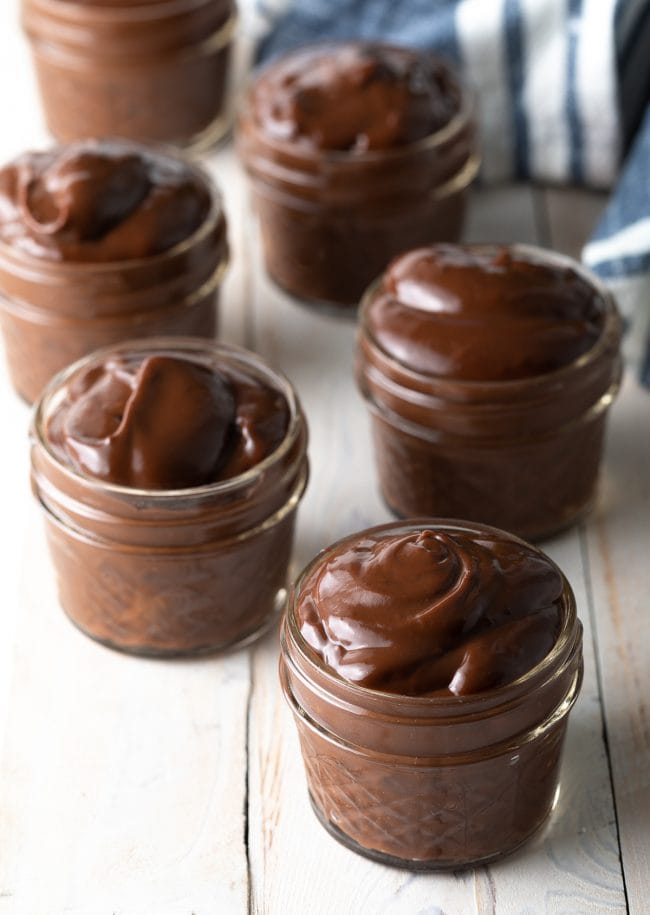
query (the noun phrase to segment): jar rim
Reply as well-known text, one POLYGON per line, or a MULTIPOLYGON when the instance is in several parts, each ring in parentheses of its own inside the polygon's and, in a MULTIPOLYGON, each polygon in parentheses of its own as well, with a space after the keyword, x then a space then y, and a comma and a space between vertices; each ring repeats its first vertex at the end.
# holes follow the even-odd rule
MULTIPOLYGON (((584 666, 582 660, 577 667, 567 693, 559 705, 549 711, 547 716, 528 730, 486 745, 480 748, 482 759, 498 756, 509 751, 516 751, 537 738, 562 717, 570 711, 578 697, 584 676, 584 666)), ((291 687, 290 680, 291 673, 290 660, 281 655, 279 669, 281 688, 292 712, 299 717, 302 724, 330 744, 343 747, 357 757, 367 757, 369 748, 337 733, 329 724, 314 717, 312 713, 303 707, 291 687)), ((373 759, 380 765, 389 765, 393 770, 403 768, 409 770, 413 768, 439 770, 441 765, 449 764, 449 757, 453 757, 455 764, 472 761, 476 756, 478 748, 460 750, 432 755, 413 754, 382 751, 372 748, 373 759)), ((390 726, 390 718, 384 717, 384 723, 390 726)))
MULTIPOLYGON (((475 111, 475 96, 473 91, 460 77, 455 69, 443 58, 428 52, 443 65, 452 79, 459 96, 459 108, 447 122, 429 134, 414 141, 386 149, 369 150, 362 153, 339 150, 306 149, 293 142, 280 140, 267 134, 255 118, 249 117, 249 122, 263 138, 266 145, 274 151, 288 153, 306 162, 316 161, 334 165, 344 163, 364 164, 370 162, 395 161, 423 151, 436 148, 447 141, 470 122, 475 111)), ((292 49, 261 64, 252 71, 243 98, 243 109, 237 120, 237 134, 242 135, 242 126, 250 112, 252 91, 261 75, 271 69, 279 62, 299 50, 323 48, 339 49, 346 44, 357 43, 354 39, 331 40, 323 39, 292 49)), ((408 46, 389 42, 365 42, 360 43, 379 44, 384 47, 411 50, 419 50, 408 46)))
POLYGON ((471 708, 489 701, 497 705, 502 697, 505 704, 515 693, 552 673, 556 664, 571 646, 578 620, 574 593, 567 578, 557 564, 543 551, 513 534, 485 524, 455 519, 428 517, 419 517, 398 521, 392 521, 346 535, 320 551, 307 565, 293 583, 287 600, 285 622, 291 642, 306 663, 317 670, 322 680, 336 688, 345 690, 346 698, 410 705, 423 711, 435 709, 450 711, 471 708), (422 528, 503 535, 543 556, 558 573, 563 583, 562 604, 564 611, 558 636, 550 651, 542 660, 516 679, 497 687, 461 696, 415 696, 366 687, 343 678, 332 669, 305 640, 298 626, 294 611, 296 598, 304 581, 323 560, 342 545, 357 540, 359 536, 387 532, 416 532, 422 528))
MULTIPOLYGON (((209 195, 210 205, 203 221, 193 232, 169 248, 152 255, 108 261, 58 261, 32 255, 0 239, 0 260, 19 262, 55 273, 62 271, 77 273, 82 276, 90 272, 94 275, 121 270, 135 270, 145 267, 151 267, 189 251, 204 240, 216 225, 223 221, 223 239, 226 243, 226 220, 223 195, 219 187, 205 168, 168 144, 158 142, 142 143, 135 140, 118 137, 101 137, 102 142, 119 144, 146 153, 153 153, 180 163, 197 177, 209 195)), ((83 140, 68 144, 58 144, 49 149, 63 150, 67 147, 88 142, 83 140)), ((227 246, 219 263, 227 264, 228 259, 227 246)))
POLYGON ((48 383, 34 405, 29 433, 60 471, 68 477, 109 495, 146 499, 158 505, 184 498, 198 498, 235 492, 253 481, 283 459, 293 446, 300 433, 304 420, 295 389, 287 377, 281 372, 271 367, 261 356, 241 346, 221 341, 190 337, 166 337, 162 336, 127 341, 98 349, 78 360, 57 373, 48 383), (253 365, 284 398, 289 409, 289 423, 284 437, 278 446, 261 461, 242 473, 226 479, 197 486, 172 489, 145 489, 117 484, 97 478, 79 471, 63 460, 51 445, 45 430, 54 398, 63 392, 65 386, 75 374, 108 357, 123 353, 144 354, 164 351, 198 356, 225 355, 238 366, 253 365))
MULTIPOLYGON (((215 0, 155 0, 149 3, 135 2, 128 6, 118 7, 101 3, 91 4, 81 4, 68 0, 25 0, 25 7, 44 12, 49 12, 69 20, 73 18, 77 22, 104 22, 108 24, 126 22, 139 23, 187 12, 191 13, 195 10, 210 5, 215 0)), ((231 9, 233 5, 231 0, 224 0, 224 9, 231 9)), ((236 15, 233 9, 232 16, 236 15)))
MULTIPOLYGON (((562 381, 565 377, 593 363, 607 347, 609 334, 620 327, 621 320, 613 294, 595 274, 583 265, 567 255, 539 246, 521 243, 513 243, 506 246, 510 251, 536 257, 539 262, 571 268, 584 280, 592 286, 604 303, 602 330, 592 347, 571 362, 550 371, 511 379, 471 380, 418 371, 386 350, 369 330, 367 317, 375 295, 383 283, 384 273, 376 278, 365 291, 360 301, 358 314, 359 330, 379 353, 385 361, 407 379, 411 378, 416 382, 427 381, 470 391, 476 390, 515 391, 520 388, 547 382, 551 384, 562 381)), ((496 242, 462 244, 462 248, 478 251, 500 247, 496 242)))

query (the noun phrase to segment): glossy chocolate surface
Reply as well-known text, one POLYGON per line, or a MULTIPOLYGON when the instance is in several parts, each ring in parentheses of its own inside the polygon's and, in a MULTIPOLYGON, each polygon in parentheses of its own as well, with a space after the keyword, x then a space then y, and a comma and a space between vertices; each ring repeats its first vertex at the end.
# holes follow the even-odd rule
POLYGON ((292 387, 253 353, 220 343, 180 338, 157 339, 124 344, 88 357, 51 384, 37 406, 32 432, 32 487, 44 514, 62 607, 82 631, 109 646, 136 653, 167 656, 219 650, 255 636, 274 618, 284 598, 296 510, 307 482, 306 425, 292 387))
POLYGON ((51 417, 46 433, 53 448, 78 472, 112 483, 147 490, 188 488, 237 476, 259 463, 279 445, 286 433, 289 420, 288 404, 280 393, 233 370, 217 371, 168 355, 156 355, 134 362, 114 357, 73 379, 65 398, 51 417))
POLYGON ((314 150, 343 151, 353 154, 398 147, 429 136, 447 123, 459 109, 460 102, 458 90, 446 67, 430 56, 408 49, 378 44, 345 43, 340 45, 317 45, 293 52, 262 73, 251 95, 252 116, 270 137, 314 150))
POLYGON ((390 509, 400 517, 425 516, 460 518, 487 523, 533 541, 547 537, 576 521, 592 504, 599 471, 607 411, 617 391, 621 374, 620 346, 621 324, 612 296, 578 264, 561 255, 528 246, 434 245, 407 253, 394 261, 367 293, 362 310, 357 360, 357 380, 371 411, 375 451, 382 494, 390 509))
POLYGON ((548 654, 558 636, 563 580, 555 567, 541 554, 505 535, 447 531, 434 529, 398 535, 367 535, 331 554, 303 584, 297 616, 303 637, 330 668, 344 678, 362 686, 403 695, 464 696, 510 683, 532 668, 548 654))
POLYGON ((26 153, 0 171, 0 241, 35 257, 68 262, 114 262, 153 256, 169 250, 193 234, 205 220, 211 204, 210 196, 203 181, 181 161, 117 140, 91 140, 39 153, 26 153))
POLYGON ((23 398, 32 402, 55 373, 88 353, 125 340, 162 336, 195 336, 213 338, 217 328, 217 303, 228 258, 227 228, 220 193, 204 171, 175 156, 126 140, 87 140, 39 153, 25 153, 0 171, 0 316, 13 383, 23 398))
POLYGON ((391 263, 367 312, 368 329, 384 351, 417 372, 468 381, 494 381, 524 378, 553 371, 571 363, 594 346, 603 329, 605 304, 598 291, 573 269, 543 261, 529 253, 503 247, 438 245, 409 252, 391 263))
POLYGON ((290 593, 282 636, 281 684, 296 721, 312 803, 324 827, 351 849, 383 862, 415 869, 457 868, 499 857, 521 845, 541 824, 552 808, 567 717, 580 687, 582 667, 582 630, 569 583, 548 557, 509 534, 484 525, 427 518, 388 524, 350 535, 317 555, 290 593))
POLYGON ((466 190, 478 168, 471 99, 450 68, 427 52, 371 42, 342 42, 315 45, 292 51, 261 71, 246 94, 238 125, 238 147, 252 183, 268 272, 278 285, 300 299, 314 304, 356 307, 366 287, 398 253, 434 241, 457 241, 464 216, 466 190))

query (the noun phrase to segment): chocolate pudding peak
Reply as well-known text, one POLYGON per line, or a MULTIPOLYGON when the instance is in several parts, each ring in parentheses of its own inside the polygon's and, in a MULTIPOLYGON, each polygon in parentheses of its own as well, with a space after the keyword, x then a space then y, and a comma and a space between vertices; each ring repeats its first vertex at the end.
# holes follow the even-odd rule
POLYGON ((359 154, 369 151, 400 147, 429 136, 447 124, 460 108, 459 92, 446 67, 428 54, 410 49, 371 43, 343 43, 318 45, 291 53, 263 73, 254 87, 252 98, 254 116, 268 134, 278 140, 326 151, 346 151, 359 154))
POLYGON ((67 262, 115 262, 153 256, 167 251, 193 234, 203 223, 210 209, 210 195, 201 176, 184 163, 128 142, 112 140, 88 140, 40 153, 25 153, 0 171, 0 241, 32 256, 67 262))
POLYGON ((421 696, 470 695, 512 682, 537 665, 553 648, 561 627, 562 576, 547 557, 507 535, 490 529, 480 532, 426 529, 405 534, 379 533, 343 542, 304 579, 296 613, 301 634, 327 665, 342 678, 365 687, 401 695, 421 696))
POLYGON ((166 355, 151 355, 134 364, 116 356, 71 378, 66 398, 50 417, 47 433, 50 443, 61 458, 78 472, 114 484, 146 490, 171 490, 189 488, 235 477, 253 467, 276 449, 286 434, 289 412, 284 395, 251 378, 246 378, 231 370, 218 372, 190 361, 166 355))
POLYGON ((520 249, 495 246, 458 246, 441 244, 415 250, 396 259, 389 267, 367 311, 368 330, 384 351, 417 372, 468 381, 495 381, 521 379, 551 372, 570 364, 593 347, 603 331, 606 304, 597 290, 574 268, 545 261, 520 249))

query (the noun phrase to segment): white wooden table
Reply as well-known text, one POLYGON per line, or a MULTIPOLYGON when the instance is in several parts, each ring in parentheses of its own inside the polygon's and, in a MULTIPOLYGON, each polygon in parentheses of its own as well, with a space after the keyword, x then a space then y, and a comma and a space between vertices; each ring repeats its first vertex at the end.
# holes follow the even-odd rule
MULTIPOLYGON (((107 650, 81 635, 59 610, 39 517, 28 490, 27 408, 11 392, 2 363, 0 389, 0 915, 237 915, 251 911, 271 915, 434 915, 650 912, 650 394, 641 390, 629 372, 613 416, 598 508, 585 524, 544 545, 572 580, 585 630, 585 682, 570 722, 559 804, 546 830, 523 850, 500 863, 459 874, 415 875, 368 862, 338 845, 316 822, 308 803, 296 736, 277 684, 277 633, 250 649, 218 659, 166 662, 136 659, 107 650)), ((348 532, 388 519, 377 493, 366 416, 351 379, 354 324, 314 315, 274 291, 263 277, 241 175, 229 149, 215 154, 207 163, 225 191, 235 258, 224 292, 223 337, 260 351, 295 382, 310 420, 312 479, 300 512, 294 572, 326 543, 348 532)), ((603 201, 578 192, 541 192, 519 187, 480 193, 473 198, 468 239, 538 242, 575 254, 603 201)), ((16 26, 16 0, 3 0, 0 10, 0 154, 3 161, 27 148, 46 144, 26 52, 16 26)))

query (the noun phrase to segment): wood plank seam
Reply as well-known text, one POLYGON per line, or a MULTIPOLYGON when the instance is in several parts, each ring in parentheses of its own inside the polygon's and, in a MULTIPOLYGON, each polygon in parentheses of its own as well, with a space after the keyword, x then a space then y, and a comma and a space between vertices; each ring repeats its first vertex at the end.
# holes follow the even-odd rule
POLYGON ((247 698, 245 721, 245 741, 244 756, 246 764, 244 802, 243 814, 244 818, 244 845, 246 861, 247 883, 247 915, 252 915, 253 909, 253 880, 250 849, 250 837, 249 833, 251 816, 250 811, 250 803, 251 793, 250 788, 251 766, 251 711, 254 693, 255 679, 253 657, 253 649, 248 649, 249 657, 249 688, 247 698))
POLYGON ((616 788, 613 771, 608 730, 604 705, 605 697, 598 642, 598 622, 596 617, 586 525, 583 521, 579 526, 579 536, 580 548, 587 601, 587 607, 591 622, 595 669, 598 688, 598 697, 602 729, 602 737, 606 756, 615 823, 615 828, 626 909, 629 914, 630 909, 620 832, 616 788))

